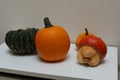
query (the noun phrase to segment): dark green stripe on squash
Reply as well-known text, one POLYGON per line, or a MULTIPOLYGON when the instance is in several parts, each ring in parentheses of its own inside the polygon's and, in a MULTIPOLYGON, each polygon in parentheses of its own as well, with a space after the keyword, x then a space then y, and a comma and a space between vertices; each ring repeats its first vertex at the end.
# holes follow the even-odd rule
POLYGON ((10 40, 11 36, 11 34, 12 36, 15 31, 10 31, 6 34, 5 41, 8 46, 12 45, 11 44, 11 40, 10 42, 11 38, 10 40))
POLYGON ((11 31, 7 32, 5 39, 5 41, 8 47, 12 50, 14 54, 19 55, 24 55, 34 53, 36 51, 35 44, 35 38, 36 32, 39 30, 35 28, 28 28, 24 30, 20 29, 19 29, 15 31, 11 31))

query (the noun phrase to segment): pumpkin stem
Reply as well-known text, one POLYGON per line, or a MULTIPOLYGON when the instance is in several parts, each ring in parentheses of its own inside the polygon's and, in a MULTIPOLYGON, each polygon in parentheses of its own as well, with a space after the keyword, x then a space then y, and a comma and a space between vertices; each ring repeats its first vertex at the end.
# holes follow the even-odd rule
POLYGON ((48 17, 45 17, 44 20, 45 28, 48 28, 53 26, 50 21, 48 17))
POLYGON ((86 27, 85 30, 86 35, 88 35, 88 31, 86 27))

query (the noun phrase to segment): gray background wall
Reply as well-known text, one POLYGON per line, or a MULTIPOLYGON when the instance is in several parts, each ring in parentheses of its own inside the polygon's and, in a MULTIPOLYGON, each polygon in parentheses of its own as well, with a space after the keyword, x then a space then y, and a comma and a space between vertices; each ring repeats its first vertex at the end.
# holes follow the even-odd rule
MULTIPOLYGON (((120 5, 120 0, 0 0, 0 43, 2 43, 4 42, 5 34, 10 30, 15 30, 21 28, 26 29, 24 28, 30 27, 34 27, 39 28, 44 27, 43 20, 44 17, 49 17, 52 23, 56 25, 59 25, 65 28, 68 32, 70 36, 71 40, 71 42, 75 42, 75 40, 78 35, 79 34, 84 31, 84 28, 87 27, 89 31, 101 37, 107 44, 108 45, 117 46, 120 48, 120 5)), ((119 63, 120 65, 120 61, 119 59, 119 63)))

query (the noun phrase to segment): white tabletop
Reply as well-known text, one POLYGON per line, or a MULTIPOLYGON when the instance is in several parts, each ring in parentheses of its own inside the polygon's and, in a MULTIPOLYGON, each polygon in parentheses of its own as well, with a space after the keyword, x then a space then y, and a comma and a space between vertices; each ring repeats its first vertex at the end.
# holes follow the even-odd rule
POLYGON ((37 54, 33 55, 20 56, 12 55, 10 50, 9 49, 4 42, 0 47, 0 72, 4 72, 18 74, 31 76, 38 77, 54 79, 56 79, 63 80, 61 79, 68 80, 82 80, 86 79, 97 80, 117 80, 118 78, 118 73, 117 69, 118 65, 117 59, 118 60, 117 54, 118 56, 118 48, 116 47, 107 47, 108 49, 107 55, 104 60, 99 66, 93 67, 85 66, 78 64, 76 57, 77 56, 77 52, 74 44, 71 44, 71 46, 67 56, 65 60, 60 62, 52 63, 45 62, 41 60, 37 54))

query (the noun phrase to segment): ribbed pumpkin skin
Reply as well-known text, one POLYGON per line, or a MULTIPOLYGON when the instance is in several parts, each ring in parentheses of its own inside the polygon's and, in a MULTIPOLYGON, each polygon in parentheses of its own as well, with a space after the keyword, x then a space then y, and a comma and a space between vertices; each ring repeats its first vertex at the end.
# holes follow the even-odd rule
POLYGON ((36 43, 36 48, 40 57, 44 60, 47 61, 51 62, 58 61, 65 59, 65 58, 70 47, 70 39, 68 34, 62 27, 58 26, 52 26, 54 27, 44 28, 41 29, 37 32, 35 41, 36 43))
POLYGON ((44 20, 45 27, 39 30, 36 34, 35 40, 36 48, 37 51, 41 59, 45 60, 43 61, 54 62, 64 60, 69 50, 70 46, 70 39, 68 34, 66 30, 60 26, 55 25, 51 24, 51 23, 48 17, 45 17, 44 20))
POLYGON ((13 52, 13 54, 19 55, 23 55, 30 54, 36 50, 35 45, 35 38, 36 32, 39 30, 35 28, 28 28, 24 30, 20 29, 16 31, 11 31, 7 32, 5 39, 5 41, 7 45, 13 52))

